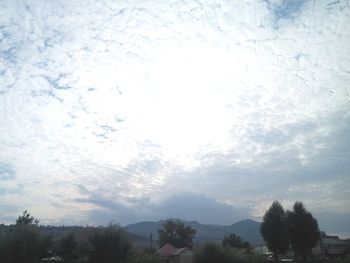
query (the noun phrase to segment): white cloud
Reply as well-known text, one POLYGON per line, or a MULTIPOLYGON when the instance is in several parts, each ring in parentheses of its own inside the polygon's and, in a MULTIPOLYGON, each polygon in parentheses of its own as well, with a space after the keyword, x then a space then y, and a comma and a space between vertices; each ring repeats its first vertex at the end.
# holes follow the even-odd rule
POLYGON ((149 198, 151 202, 157 202, 183 191, 202 193, 222 203, 247 207, 253 216, 260 216, 268 204, 277 198, 289 203, 310 190, 313 196, 304 196, 311 209, 329 211, 333 202, 339 203, 337 211, 350 211, 346 203, 350 195, 341 186, 347 185, 349 113, 349 35, 346 30, 348 22, 346 1, 247 1, 243 2, 221 1, 185 1, 154 1, 125 3, 109 1, 74 2, 20 1, 2 1, 0 11, 0 163, 14 170, 13 179, 1 181, 2 203, 12 207, 18 207, 18 211, 8 210, 11 216, 28 207, 49 222, 55 218, 65 221, 68 215, 84 213, 94 208, 89 204, 77 203, 71 200, 87 197, 79 190, 82 185, 102 198, 117 199, 122 205, 132 199, 149 198))

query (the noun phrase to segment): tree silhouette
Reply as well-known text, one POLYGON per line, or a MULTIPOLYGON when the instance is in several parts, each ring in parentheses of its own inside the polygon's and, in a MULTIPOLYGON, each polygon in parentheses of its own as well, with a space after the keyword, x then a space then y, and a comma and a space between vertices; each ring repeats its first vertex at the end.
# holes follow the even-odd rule
POLYGON ((194 263, 226 263, 235 262, 230 259, 230 256, 225 249, 214 243, 207 243, 199 250, 195 253, 194 259, 194 263))
POLYGON ((231 234, 229 235, 224 237, 223 242, 222 240, 222 245, 225 247, 243 248, 245 248, 249 249, 250 247, 250 246, 249 242, 245 241, 242 240, 241 237, 235 234, 231 234))
POLYGON ((97 233, 91 238, 90 243, 92 247, 90 254, 89 261, 92 263, 117 263, 123 261, 127 256, 131 248, 131 245, 127 239, 123 231, 115 226, 111 225, 104 230, 103 233, 97 233))
POLYGON ((274 254, 274 258, 277 263, 278 260, 278 254, 282 254, 286 253, 289 247, 289 242, 288 235, 286 218, 284 210, 282 206, 278 201, 274 201, 273 203, 264 215, 260 230, 263 237, 266 242, 268 249, 274 254))
POLYGON ((306 210, 302 202, 296 202, 293 207, 293 211, 287 211, 288 232, 291 244, 294 251, 301 256, 303 261, 305 261, 307 256, 311 254, 313 246, 315 247, 320 238, 320 234, 317 221, 312 215, 311 213, 306 210))
POLYGON ((175 221, 169 220, 167 222, 163 224, 163 229, 158 230, 159 234, 159 242, 161 247, 167 243, 169 243, 178 248, 185 247, 189 247, 190 249, 193 245, 192 240, 195 234, 196 234, 196 230, 189 226, 185 226, 184 222, 179 221, 175 221))
POLYGON ((39 220, 34 218, 26 210, 21 217, 20 215, 16 221, 16 225, 12 227, 5 237, 0 248, 0 262, 13 263, 33 263, 38 261, 42 256, 46 255, 50 245, 47 238, 40 238, 39 233, 38 224, 39 220))
POLYGON ((73 233, 70 233, 65 237, 61 239, 59 246, 58 255, 60 255, 64 260, 69 262, 74 260, 78 258, 78 243, 75 239, 75 237, 73 233))
POLYGON ((39 220, 30 215, 30 213, 26 210, 25 210, 22 215, 23 216, 19 216, 16 221, 16 225, 33 225, 38 226, 39 222, 39 220))

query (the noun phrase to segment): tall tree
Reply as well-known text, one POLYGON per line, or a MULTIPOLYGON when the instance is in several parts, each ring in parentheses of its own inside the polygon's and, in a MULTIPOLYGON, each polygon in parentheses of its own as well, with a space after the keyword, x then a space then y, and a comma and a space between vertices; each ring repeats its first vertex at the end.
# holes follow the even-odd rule
POLYGON ((289 247, 289 242, 288 235, 286 218, 284 210, 282 206, 278 201, 274 201, 273 203, 264 215, 260 230, 263 237, 267 244, 268 249, 274 254, 275 261, 278 261, 278 254, 282 254, 286 253, 289 247))
POLYGON ((185 224, 179 220, 177 221, 168 220, 167 222, 163 224, 163 228, 158 231, 159 233, 159 242, 161 247, 167 243, 169 243, 178 248, 185 247, 190 247, 190 249, 193 245, 192 240, 196 233, 196 230, 189 226, 185 226, 185 224))
POLYGON ((320 232, 318 226, 317 220, 313 217, 311 213, 306 210, 302 202, 296 202, 293 207, 293 211, 287 211, 288 231, 290 239, 291 244, 294 251, 301 256, 302 260, 305 261, 307 257, 311 254, 313 246, 315 247, 320 237, 320 232))

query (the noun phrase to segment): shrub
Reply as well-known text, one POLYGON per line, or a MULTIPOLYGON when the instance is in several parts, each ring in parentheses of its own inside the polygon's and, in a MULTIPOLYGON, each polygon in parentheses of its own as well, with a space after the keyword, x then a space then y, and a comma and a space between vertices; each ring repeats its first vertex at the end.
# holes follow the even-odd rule
POLYGON ((120 229, 115 226, 111 225, 105 229, 102 233, 97 233, 90 239, 91 249, 89 259, 90 263, 116 263, 121 262, 126 259, 130 249, 131 245, 127 239, 124 232, 120 229))
POLYGON ((195 255, 194 256, 194 263, 214 263, 212 262, 228 263, 230 262, 230 258, 228 253, 223 248, 216 244, 212 243, 208 243, 203 246, 200 250, 196 251, 195 255))

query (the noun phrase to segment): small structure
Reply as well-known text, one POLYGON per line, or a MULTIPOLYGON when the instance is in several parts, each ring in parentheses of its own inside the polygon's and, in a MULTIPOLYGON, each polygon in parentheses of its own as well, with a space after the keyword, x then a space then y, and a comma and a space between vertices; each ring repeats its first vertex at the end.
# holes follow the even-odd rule
POLYGON ((50 263, 53 262, 61 262, 65 261, 60 257, 58 256, 51 256, 53 257, 49 257, 41 259, 42 262, 50 263))
POLYGON ((181 248, 177 248, 171 244, 167 243, 156 251, 156 254, 163 258, 166 258, 168 263, 192 263, 193 259, 193 254, 192 250, 186 247, 181 248))
POLYGON ((349 245, 346 241, 341 239, 337 236, 332 236, 328 235, 327 236, 325 232, 320 232, 320 239, 318 243, 312 250, 313 254, 317 256, 325 256, 329 258, 341 257, 345 255, 348 251, 349 247, 349 245))
POLYGON ((345 240, 341 240, 338 236, 329 236, 324 233, 321 234, 320 243, 320 247, 323 254, 329 257, 336 257, 344 255, 346 251, 348 245, 346 241, 345 240))

